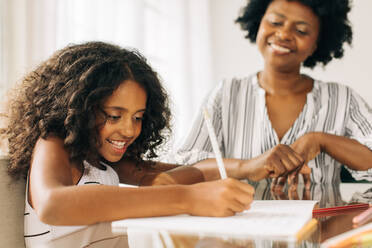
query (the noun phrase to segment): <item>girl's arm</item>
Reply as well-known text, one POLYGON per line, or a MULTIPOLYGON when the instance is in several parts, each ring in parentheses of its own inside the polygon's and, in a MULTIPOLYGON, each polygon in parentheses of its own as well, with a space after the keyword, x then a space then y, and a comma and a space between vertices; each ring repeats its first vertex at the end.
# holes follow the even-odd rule
POLYGON ((41 221, 53 225, 83 225, 126 218, 170 215, 186 213, 193 215, 212 216, 227 216, 248 209, 252 199, 254 190, 250 185, 231 179, 188 185, 176 185, 130 188, 102 185, 87 185, 77 186, 79 166, 72 164, 69 160, 68 153, 64 148, 62 139, 50 137, 46 139, 39 139, 34 150, 30 169, 29 186, 30 202, 41 221))

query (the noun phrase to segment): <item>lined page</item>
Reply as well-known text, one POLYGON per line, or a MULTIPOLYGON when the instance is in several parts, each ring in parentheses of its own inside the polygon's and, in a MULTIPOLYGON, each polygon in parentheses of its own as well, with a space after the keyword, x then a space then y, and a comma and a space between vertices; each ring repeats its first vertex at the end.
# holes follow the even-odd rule
POLYGON ((138 218, 116 221, 112 223, 113 232, 125 232, 127 228, 140 228, 148 230, 163 230, 180 233, 218 236, 222 235, 247 237, 252 236, 256 239, 262 238, 267 239, 294 241, 297 233, 312 217, 312 210, 317 201, 275 200, 257 200, 252 202, 250 209, 230 217, 203 217, 184 215, 168 216, 164 217, 138 218))

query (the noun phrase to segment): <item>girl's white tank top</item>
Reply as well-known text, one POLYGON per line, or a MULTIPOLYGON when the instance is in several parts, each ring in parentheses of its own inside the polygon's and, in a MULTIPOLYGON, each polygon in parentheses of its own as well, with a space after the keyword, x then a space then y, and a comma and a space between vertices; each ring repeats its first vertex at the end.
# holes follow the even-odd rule
MULTIPOLYGON (((26 190, 24 221, 24 234, 26 247, 38 247, 43 246, 48 243, 53 243, 53 241, 70 234, 78 232, 81 230, 85 230, 89 226, 54 226, 46 224, 40 221, 36 214, 35 210, 30 206, 28 199, 28 181, 27 179, 26 190)), ((88 162, 84 161, 84 170, 83 174, 78 183, 77 186, 82 185, 96 184, 107 185, 119 185, 119 178, 117 174, 112 167, 101 162, 102 168, 104 169, 100 169, 89 164, 88 162)), ((81 247, 79 246, 73 246, 76 247, 81 247)), ((102 225, 100 228, 102 229, 102 225)))

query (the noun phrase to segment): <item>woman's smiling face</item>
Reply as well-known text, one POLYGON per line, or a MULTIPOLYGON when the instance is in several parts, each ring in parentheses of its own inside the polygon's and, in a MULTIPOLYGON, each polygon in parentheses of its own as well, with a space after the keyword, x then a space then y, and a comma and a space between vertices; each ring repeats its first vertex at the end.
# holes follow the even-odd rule
POLYGON ((319 18, 313 13, 312 9, 297 1, 278 0, 274 0, 269 5, 261 21, 257 36, 256 42, 261 53, 264 58, 266 65, 285 70, 299 69, 301 65, 316 49, 320 26, 319 18))
POLYGON ((102 123, 104 123, 102 127, 99 128, 99 140, 101 145, 98 147, 98 151, 103 158, 111 162, 117 162, 122 158, 128 147, 140 135, 142 126, 142 121, 146 108, 147 95, 143 87, 136 82, 131 80, 126 80, 116 89, 110 97, 108 97, 101 107, 104 115, 98 114, 96 122, 98 126, 102 123))

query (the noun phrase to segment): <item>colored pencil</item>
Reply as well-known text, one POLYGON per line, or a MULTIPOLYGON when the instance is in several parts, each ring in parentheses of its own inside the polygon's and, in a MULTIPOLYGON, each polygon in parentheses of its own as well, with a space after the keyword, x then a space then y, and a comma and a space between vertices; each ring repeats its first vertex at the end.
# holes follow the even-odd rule
POLYGON ((354 224, 361 225, 367 222, 372 219, 372 207, 369 207, 369 208, 353 218, 353 220, 352 220, 354 224))
POLYGON ((340 206, 331 207, 327 208, 318 208, 313 210, 313 216, 322 215, 335 215, 351 211, 368 209, 369 208, 369 204, 367 203, 361 203, 359 204, 355 204, 340 206))

